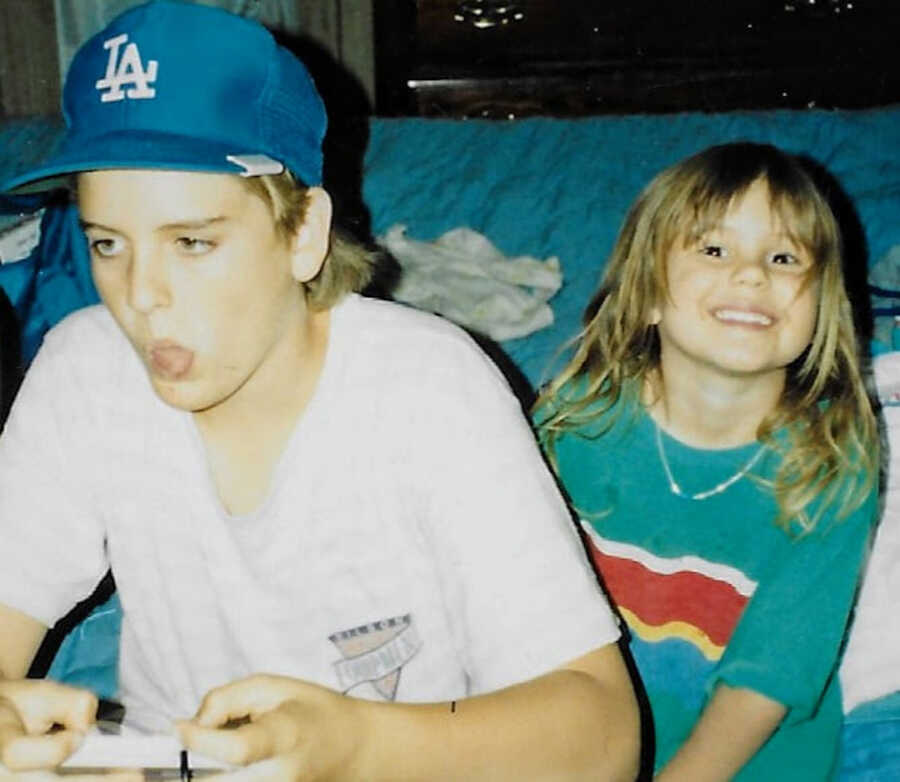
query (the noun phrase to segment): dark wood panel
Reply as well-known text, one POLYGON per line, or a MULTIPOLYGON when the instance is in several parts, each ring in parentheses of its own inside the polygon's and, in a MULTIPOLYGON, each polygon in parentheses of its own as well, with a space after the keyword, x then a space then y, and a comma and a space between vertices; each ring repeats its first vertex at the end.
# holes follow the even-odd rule
POLYGON ((379 113, 494 117, 553 114, 786 107, 855 107, 900 101, 900 77, 894 63, 897 33, 900 29, 900 4, 894 0, 687 0, 611 0, 602 3, 575 0, 375 0, 379 113))
POLYGON ((514 62, 521 65, 544 61, 580 62, 661 50, 680 49, 684 43, 718 47, 726 46, 722 39, 703 41, 697 39, 698 30, 715 29, 728 36, 727 47, 745 49, 754 44, 756 32, 764 17, 759 0, 731 0, 719 3, 663 2, 656 0, 640 0, 608 2, 575 2, 563 0, 528 0, 498 3, 495 7, 517 9, 503 16, 508 21, 486 26, 478 26, 479 16, 470 12, 492 4, 452 0, 420 0, 416 5, 416 38, 421 62, 430 64, 455 63, 475 59, 482 64, 514 62), (682 32, 686 40, 677 40, 682 32))

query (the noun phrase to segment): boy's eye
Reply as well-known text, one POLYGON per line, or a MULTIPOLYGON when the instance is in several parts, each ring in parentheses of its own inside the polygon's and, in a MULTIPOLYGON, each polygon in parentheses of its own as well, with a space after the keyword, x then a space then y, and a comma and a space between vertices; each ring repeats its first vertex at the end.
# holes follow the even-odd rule
POLYGON ((179 237, 175 242, 181 250, 187 254, 196 255, 203 254, 212 250, 214 246, 211 241, 194 237, 179 237))
POLYGON ((124 243, 121 239, 105 237, 103 238, 89 239, 91 253, 104 258, 113 257, 121 253, 124 247, 124 243))

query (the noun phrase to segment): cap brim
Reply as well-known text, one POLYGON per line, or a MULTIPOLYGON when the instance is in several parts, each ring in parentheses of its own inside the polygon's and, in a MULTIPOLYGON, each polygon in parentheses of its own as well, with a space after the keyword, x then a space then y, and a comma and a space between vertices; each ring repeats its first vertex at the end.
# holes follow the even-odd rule
MULTIPOLYGON (((138 131, 116 131, 106 135, 83 140, 76 137, 68 137, 63 146, 44 163, 12 178, 0 185, 0 192, 23 193, 46 191, 70 186, 72 175, 86 171, 116 169, 148 169, 175 170, 248 175, 248 168, 235 161, 244 157, 269 159, 258 150, 235 149, 233 145, 200 140, 184 136, 138 131)), ((272 164, 281 165, 273 160, 272 164)))

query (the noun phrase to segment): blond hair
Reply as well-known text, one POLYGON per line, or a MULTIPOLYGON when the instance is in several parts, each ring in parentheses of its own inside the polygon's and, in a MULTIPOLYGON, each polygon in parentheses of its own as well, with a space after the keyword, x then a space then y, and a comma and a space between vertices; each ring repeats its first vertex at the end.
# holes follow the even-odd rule
POLYGON ((838 518, 847 514, 865 498, 877 473, 878 453, 877 423, 861 374, 861 352, 844 283, 841 233, 832 210, 819 186, 802 162, 772 146, 744 142, 711 147, 663 171, 650 182, 629 210, 612 252, 600 288, 587 307, 573 357, 538 399, 541 434, 552 460, 554 443, 561 434, 594 422, 614 408, 626 389, 641 388, 660 367, 660 345, 650 312, 668 293, 665 257, 675 241, 689 241, 719 222, 733 201, 761 178, 767 183, 772 206, 794 241, 805 247, 815 261, 811 274, 819 280, 818 316, 811 344, 787 369, 786 384, 778 405, 760 425, 756 438, 781 454, 781 462, 771 486, 778 506, 777 524, 788 530, 794 522, 806 531, 813 529, 826 508, 836 506, 838 518), (775 436, 778 429, 787 434, 787 440, 775 436))
MULTIPOLYGON (((321 270, 315 278, 305 283, 307 303, 313 310, 325 310, 337 304, 347 293, 361 291, 372 281, 380 258, 379 250, 367 247, 338 228, 332 228, 328 254, 321 270)), ((241 178, 242 182, 254 193, 266 201, 272 212, 278 233, 286 240, 293 236, 305 220, 309 188, 302 184, 287 170, 280 174, 241 178)))

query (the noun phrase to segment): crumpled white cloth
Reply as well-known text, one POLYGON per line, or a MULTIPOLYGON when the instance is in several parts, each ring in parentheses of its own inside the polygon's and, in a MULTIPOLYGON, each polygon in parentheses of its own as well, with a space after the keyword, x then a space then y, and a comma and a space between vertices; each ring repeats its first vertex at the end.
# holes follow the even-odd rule
POLYGON ((900 690, 900 352, 895 351, 876 356, 873 363, 875 385, 881 404, 888 450, 884 458, 884 505, 856 608, 855 616, 840 672, 845 713, 863 702, 900 690))
POLYGON ((431 242, 420 241, 406 236, 406 225, 396 224, 376 240, 401 264, 402 272, 392 295, 398 300, 441 315, 461 325, 499 341, 521 337, 552 324, 554 315, 547 302, 561 287, 562 275, 558 257, 541 260, 529 256, 507 257, 483 235, 464 226, 452 229, 431 242))

